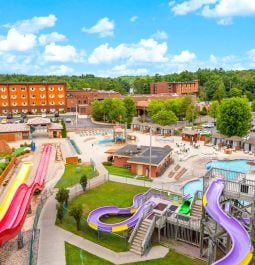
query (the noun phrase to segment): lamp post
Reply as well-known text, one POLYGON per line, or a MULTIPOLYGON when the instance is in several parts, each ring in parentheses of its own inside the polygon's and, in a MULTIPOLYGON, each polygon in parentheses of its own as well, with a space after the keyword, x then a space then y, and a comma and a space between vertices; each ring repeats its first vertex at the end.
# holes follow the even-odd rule
POLYGON ((78 123, 78 105, 76 103, 76 127, 78 123))

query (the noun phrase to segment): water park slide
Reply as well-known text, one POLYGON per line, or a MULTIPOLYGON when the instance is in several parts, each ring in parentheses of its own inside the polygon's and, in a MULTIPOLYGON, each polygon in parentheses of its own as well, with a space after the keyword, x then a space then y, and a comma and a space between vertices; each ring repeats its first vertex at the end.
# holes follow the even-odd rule
POLYGON ((252 257, 252 246, 250 238, 248 233, 242 225, 238 220, 232 217, 227 215, 220 206, 219 199, 223 191, 224 187, 224 179, 214 179, 210 184, 203 198, 203 204, 206 210, 213 219, 225 229, 230 236, 232 242, 232 246, 230 250, 227 255, 213 263, 213 265, 246 265, 250 264, 252 257))
POLYGON ((42 189, 44 185, 45 178, 49 161, 51 150, 51 145, 45 145, 42 154, 38 167, 36 171, 34 179, 31 185, 21 184, 17 190, 5 215, 0 222, 0 246, 4 244, 4 243, 17 235, 21 229, 25 220, 26 216, 33 194, 36 189, 42 189))
POLYGON ((163 196, 154 192, 151 197, 144 203, 140 203, 145 194, 141 193, 135 195, 133 199, 133 206, 126 208, 119 208, 115 206, 107 206, 98 208, 92 211, 89 215, 87 219, 88 225, 93 229, 98 231, 109 232, 119 232, 127 230, 130 228, 134 227, 139 219, 145 208, 150 207, 150 206, 155 207, 156 203, 151 199, 154 197, 161 197, 163 196), (109 224, 101 222, 100 219, 103 215, 128 215, 133 213, 133 215, 129 218, 121 222, 113 224, 109 224))
POLYGON ((16 191, 21 184, 26 182, 26 180, 31 170, 32 166, 32 162, 24 162, 21 167, 7 191, 7 192, 5 196, 0 204, 0 210, 1 208, 0 215, 0 219, 1 221, 6 212, 16 191))
POLYGON ((183 200, 182 204, 180 206, 178 213, 187 215, 188 214, 190 213, 191 201, 192 203, 193 197, 189 197, 189 198, 183 200))

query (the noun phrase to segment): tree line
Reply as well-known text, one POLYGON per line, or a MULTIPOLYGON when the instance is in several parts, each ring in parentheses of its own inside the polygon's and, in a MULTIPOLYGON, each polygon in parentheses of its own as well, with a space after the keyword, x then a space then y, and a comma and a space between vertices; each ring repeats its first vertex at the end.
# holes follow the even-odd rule
POLYGON ((218 69, 199 69, 195 72, 185 71, 178 73, 167 74, 165 75, 156 74, 152 76, 123 76, 114 78, 106 77, 97 77, 92 74, 88 74, 77 76, 74 75, 70 76, 66 75, 60 76, 51 75, 47 76, 35 76, 16 74, 0 74, 0 82, 40 82, 44 81, 49 82, 66 82, 68 89, 90 88, 100 90, 112 90, 117 91, 123 94, 127 94, 132 87, 135 94, 146 94, 150 93, 150 83, 163 81, 172 82, 182 82, 199 79, 200 88, 199 97, 202 101, 221 100, 224 98, 233 97, 237 97, 241 95, 246 95, 250 102, 255 99, 255 70, 234 70, 226 71, 221 68, 218 69))

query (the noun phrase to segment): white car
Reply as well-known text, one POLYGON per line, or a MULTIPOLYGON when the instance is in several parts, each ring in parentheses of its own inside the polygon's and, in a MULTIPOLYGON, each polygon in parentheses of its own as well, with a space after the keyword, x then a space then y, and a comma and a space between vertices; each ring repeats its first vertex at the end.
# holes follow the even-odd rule
POLYGON ((45 113, 41 115, 42 118, 46 118, 47 116, 45 113))
POLYGON ((208 124, 203 124, 202 127, 205 128, 213 128, 214 126, 214 124, 210 123, 206 123, 208 124))

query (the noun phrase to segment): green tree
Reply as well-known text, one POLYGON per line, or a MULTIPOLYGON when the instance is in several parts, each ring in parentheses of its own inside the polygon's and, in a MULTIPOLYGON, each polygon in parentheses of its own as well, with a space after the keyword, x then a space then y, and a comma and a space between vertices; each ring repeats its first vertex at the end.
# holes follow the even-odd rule
POLYGON ((151 100, 148 106, 147 111, 150 117, 154 116, 156 114, 160 111, 164 109, 165 105, 163 101, 161 100, 151 100))
POLYGON ((190 104, 187 109, 185 119, 186 117, 186 120, 193 123, 198 116, 198 112, 196 106, 194 104, 190 104))
POLYGON ((57 193, 55 197, 55 198, 60 204, 64 204, 64 202, 67 206, 69 197, 69 191, 68 189, 60 188, 57 193))
POLYGON ((92 104, 92 115, 93 119, 97 121, 101 121, 104 120, 104 112, 103 105, 102 101, 95 100, 92 104))
POLYGON ((255 111, 255 100, 253 100, 251 105, 251 109, 254 113, 255 111))
POLYGON ((163 126, 172 124, 176 123, 178 119, 177 118, 175 114, 171 111, 164 110, 160 110, 160 111, 153 115, 152 118, 153 122, 157 123, 163 126))
POLYGON ((248 132, 251 126, 251 110, 248 102, 246 98, 242 98, 234 97, 235 98, 224 99, 219 108, 219 114, 217 118, 217 128, 219 132, 228 136, 231 136, 236 135, 241 137, 247 135, 248 132))
POLYGON ((66 138, 67 134, 66 125, 63 119, 61 119, 62 130, 61 131, 62 138, 66 138))
POLYGON ((124 98, 123 102, 126 109, 126 116, 127 124, 130 125, 134 116, 135 116, 136 110, 135 102, 134 101, 131 97, 128 96, 124 98))
POLYGON ((126 117, 126 109, 123 101, 119 99, 112 99, 111 106, 111 108, 112 109, 108 110, 107 117, 109 121, 114 122, 121 122, 121 123, 125 121, 126 117))
POLYGON ((85 174, 83 174, 80 179, 80 184, 84 192, 86 189, 88 180, 87 179, 87 175, 85 174))
POLYGON ((242 96, 242 91, 239 89, 235 87, 234 87, 230 89, 229 93, 230 97, 238 97, 242 96))
POLYGON ((187 96, 181 99, 181 100, 179 112, 179 118, 187 116, 186 115, 187 111, 189 107, 192 103, 192 98, 189 96, 187 96))
POLYGON ((62 203, 58 203, 56 206, 57 212, 57 219, 61 222, 62 222, 64 215, 64 207, 62 203))
POLYGON ((217 118, 219 111, 219 102, 217 101, 213 101, 211 104, 211 105, 209 109, 209 116, 213 117, 215 119, 217 118))
POLYGON ((214 100, 218 100, 219 102, 224 98, 226 97, 226 93, 225 86, 223 82, 224 81, 220 81, 218 84, 218 85, 214 93, 213 98, 214 100))
POLYGON ((201 111, 200 110, 200 115, 207 115, 207 109, 204 105, 201 111))
POLYGON ((71 216, 75 219, 77 228, 77 230, 80 230, 80 223, 82 215, 82 207, 80 204, 76 206, 74 206, 70 209, 69 214, 71 216))

